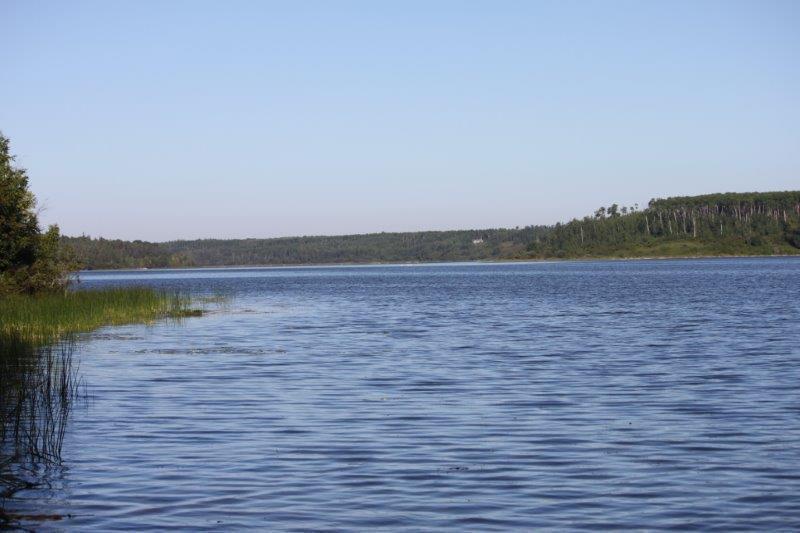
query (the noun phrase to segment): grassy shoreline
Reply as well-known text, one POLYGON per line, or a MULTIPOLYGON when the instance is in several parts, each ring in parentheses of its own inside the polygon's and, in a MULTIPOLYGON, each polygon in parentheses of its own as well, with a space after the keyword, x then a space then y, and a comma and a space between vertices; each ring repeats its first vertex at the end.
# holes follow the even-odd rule
POLYGON ((188 296, 140 287, 42 293, 31 295, 0 295, 0 529, 16 526, 19 521, 59 520, 61 516, 43 514, 23 515, 6 510, 6 502, 13 500, 16 493, 32 486, 31 476, 19 474, 19 466, 37 469, 60 463, 64 434, 72 406, 81 396, 81 380, 73 361, 73 353, 78 334, 91 331, 101 327, 138 323, 150 323, 160 319, 200 315, 202 311, 190 307, 192 301, 188 296))
POLYGON ((188 297, 177 294, 161 292, 148 288, 120 288, 114 289, 72 291, 64 293, 29 296, 13 295, 0 298, 0 336, 40 344, 52 342, 66 335, 91 331, 100 327, 136 323, 148 323, 162 318, 191 316, 201 313, 190 308, 191 301, 188 297))

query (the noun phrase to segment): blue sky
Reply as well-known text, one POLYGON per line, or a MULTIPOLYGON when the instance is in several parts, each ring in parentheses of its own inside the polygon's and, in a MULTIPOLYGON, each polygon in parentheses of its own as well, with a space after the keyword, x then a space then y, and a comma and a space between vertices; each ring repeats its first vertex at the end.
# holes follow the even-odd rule
POLYGON ((37 2, 0 0, 0 131, 10 138, 19 163, 28 169, 46 223, 59 222, 64 233, 146 240, 205 237, 254 237, 511 226, 550 223, 586 215, 600 205, 645 203, 652 197, 731 191, 800 189, 800 2, 754 1, 624 2, 559 1, 245 2, 37 2))

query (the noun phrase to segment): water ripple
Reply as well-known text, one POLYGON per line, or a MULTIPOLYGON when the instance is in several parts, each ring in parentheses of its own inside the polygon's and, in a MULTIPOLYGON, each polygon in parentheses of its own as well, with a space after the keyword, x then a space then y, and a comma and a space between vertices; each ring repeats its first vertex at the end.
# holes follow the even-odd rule
MULTIPOLYGON (((100 331, 82 348, 81 367, 93 401, 74 414, 64 445, 65 464, 49 488, 23 491, 13 503, 23 515, 45 508, 64 520, 34 524, 36 529, 166 529, 372 530, 691 529, 792 529, 800 526, 800 283, 800 261, 793 259, 612 262, 258 270, 191 272, 184 276, 136 276, 139 282, 201 294, 231 295, 229 309, 177 325, 131 326, 100 331)), ((130 276, 84 277, 85 287, 131 283, 130 276)))

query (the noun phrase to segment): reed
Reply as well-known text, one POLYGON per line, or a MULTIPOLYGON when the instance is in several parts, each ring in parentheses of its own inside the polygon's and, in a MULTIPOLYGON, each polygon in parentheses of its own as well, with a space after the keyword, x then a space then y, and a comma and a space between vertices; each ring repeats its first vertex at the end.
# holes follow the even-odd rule
POLYGON ((161 292, 147 288, 120 288, 114 289, 77 291, 54 294, 0 296, 0 529, 15 527, 20 516, 7 511, 6 506, 20 490, 34 486, 39 482, 38 473, 61 463, 61 449, 71 407, 79 397, 80 380, 72 357, 77 339, 76 334, 104 326, 152 322, 159 319, 195 316, 203 312, 190 307, 191 298, 175 293, 161 292))
POLYGON ((73 403, 81 398, 77 364, 73 363, 74 339, 66 337, 52 344, 40 345, 12 336, 0 336, 0 529, 17 529, 21 516, 7 511, 7 507, 19 491, 37 486, 51 468, 61 464, 61 453, 65 432, 73 403))
POLYGON ((161 292, 148 288, 119 288, 113 289, 76 291, 56 294, 45 294, 34 296, 8 296, 0 298, 0 337, 11 337, 41 344, 52 342, 68 334, 86 332, 102 326, 135 323, 148 323, 161 318, 195 316, 202 312, 190 308, 190 297, 174 293, 161 292))

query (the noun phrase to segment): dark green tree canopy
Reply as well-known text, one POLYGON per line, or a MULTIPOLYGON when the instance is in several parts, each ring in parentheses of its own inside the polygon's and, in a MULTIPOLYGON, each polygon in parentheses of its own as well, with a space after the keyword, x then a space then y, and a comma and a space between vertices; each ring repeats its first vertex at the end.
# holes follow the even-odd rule
POLYGON ((36 240, 39 233, 38 221, 33 209, 35 205, 35 199, 28 189, 28 180, 25 170, 13 166, 13 157, 9 151, 9 140, 0 134, 0 237, 0 271, 4 272, 17 266, 32 263, 35 255, 36 240))
POLYGON ((42 290, 56 290, 64 288, 68 280, 68 265, 61 253, 59 245, 59 232, 57 226, 51 226, 46 233, 42 234, 35 211, 36 199, 30 191, 28 177, 25 170, 15 166, 8 139, 0 133, 0 294, 12 292, 25 292, 30 293, 42 290))

